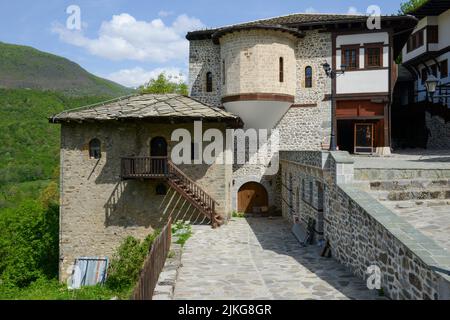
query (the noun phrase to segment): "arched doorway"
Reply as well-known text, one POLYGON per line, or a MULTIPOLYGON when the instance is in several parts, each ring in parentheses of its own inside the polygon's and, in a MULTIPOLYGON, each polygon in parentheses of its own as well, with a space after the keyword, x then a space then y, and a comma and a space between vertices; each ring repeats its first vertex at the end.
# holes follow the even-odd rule
POLYGON ((167 149, 167 143, 164 137, 156 137, 151 140, 150 146, 151 150, 150 149, 151 157, 167 157, 168 152, 167 149))
POLYGON ((255 182, 248 182, 241 187, 238 192, 238 211, 244 213, 263 213, 268 211, 268 195, 267 191, 264 186, 259 183, 255 182))
POLYGON ((166 140, 162 137, 156 137, 151 140, 150 146, 151 164, 151 172, 158 175, 167 173, 167 158, 168 154, 167 145, 168 147, 166 140))

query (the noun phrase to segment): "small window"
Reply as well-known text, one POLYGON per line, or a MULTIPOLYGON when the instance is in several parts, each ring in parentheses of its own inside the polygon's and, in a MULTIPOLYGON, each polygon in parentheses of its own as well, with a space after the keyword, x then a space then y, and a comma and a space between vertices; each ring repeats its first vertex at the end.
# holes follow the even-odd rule
POLYGON ((161 183, 157 185, 155 191, 156 195, 163 195, 161 196, 167 195, 167 188, 165 184, 161 183))
POLYGON ((427 26, 427 42, 430 43, 438 43, 439 41, 439 33, 438 26, 427 26))
POLYGON ((309 66, 305 68, 305 87, 308 88, 312 88, 312 67, 309 66))
POLYGON ((366 47, 365 50, 365 56, 366 58, 365 63, 365 67, 368 68, 382 67, 383 65, 382 57, 383 55, 383 47, 381 46, 378 46, 374 47, 366 47))
POLYGON ((448 76, 448 60, 445 60, 440 62, 440 72, 441 76, 440 74, 441 79, 443 78, 447 78, 448 76))
POLYGON ((213 90, 213 77, 211 72, 208 72, 206 75, 206 91, 208 92, 212 92, 213 90))
POLYGON ((222 80, 224 86, 226 83, 226 67, 225 60, 223 60, 222 63, 222 80))
POLYGON ((284 61, 283 57, 280 57, 279 60, 279 82, 284 82, 284 61))
POLYGON ((351 70, 358 69, 359 67, 359 46, 354 46, 350 47, 343 47, 342 50, 342 64, 345 65, 347 70, 351 70))
POLYGON ((100 140, 96 139, 94 139, 90 141, 89 146, 89 155, 91 159, 100 159, 101 157, 101 144, 100 140))
POLYGON ((409 39, 407 45, 407 52, 410 52, 424 45, 424 29, 422 29, 413 34, 409 39))

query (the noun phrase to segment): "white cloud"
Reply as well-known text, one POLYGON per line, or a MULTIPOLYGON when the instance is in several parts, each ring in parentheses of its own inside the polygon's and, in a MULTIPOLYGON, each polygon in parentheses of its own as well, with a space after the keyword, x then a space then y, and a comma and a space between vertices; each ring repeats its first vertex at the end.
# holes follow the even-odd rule
POLYGON ((60 36, 60 40, 69 44, 84 48, 94 55, 116 61, 123 60, 132 60, 144 62, 156 62, 161 63, 173 60, 187 60, 189 43, 185 38, 186 32, 194 30, 204 28, 203 23, 198 19, 183 14, 178 16, 171 25, 166 25, 160 17, 149 22, 136 20, 134 17, 126 13, 118 15, 114 15, 110 21, 104 21, 99 29, 97 38, 90 38, 84 35, 83 31, 69 30, 62 25, 57 23, 53 25, 52 31, 60 36))
POLYGON ((311 7, 308 7, 305 11, 305 13, 309 14, 318 13, 318 12, 315 8, 311 7))
POLYGON ((150 79, 156 78, 159 74, 164 73, 175 82, 185 82, 187 79, 186 73, 182 70, 178 68, 174 67, 163 68, 159 68, 151 70, 146 70, 140 67, 136 67, 131 69, 123 69, 105 76, 105 78, 109 79, 113 81, 121 84, 125 86, 130 87, 136 88, 149 82, 150 79))
POLYGON ((358 11, 358 9, 356 7, 352 6, 351 5, 348 9, 347 14, 350 15, 362 15, 362 13, 358 11))

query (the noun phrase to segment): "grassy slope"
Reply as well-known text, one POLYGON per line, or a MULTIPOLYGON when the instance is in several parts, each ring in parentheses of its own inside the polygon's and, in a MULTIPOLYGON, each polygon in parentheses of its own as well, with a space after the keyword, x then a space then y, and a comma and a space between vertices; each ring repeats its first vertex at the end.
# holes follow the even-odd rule
POLYGON ((76 96, 97 95, 117 96, 129 94, 131 90, 113 82, 95 76, 83 69, 77 64, 64 58, 37 50, 30 47, 17 45, 7 44, 0 42, 0 88, 9 88, 13 89, 24 88, 63 92, 68 95, 76 96))
POLYGON ((58 176, 58 172, 60 129, 59 125, 49 124, 47 117, 53 114, 68 108, 73 108, 109 99, 109 96, 99 97, 69 97, 58 93, 29 90, 10 90, 0 89, 0 208, 12 205, 25 198, 34 198, 50 180, 58 176))

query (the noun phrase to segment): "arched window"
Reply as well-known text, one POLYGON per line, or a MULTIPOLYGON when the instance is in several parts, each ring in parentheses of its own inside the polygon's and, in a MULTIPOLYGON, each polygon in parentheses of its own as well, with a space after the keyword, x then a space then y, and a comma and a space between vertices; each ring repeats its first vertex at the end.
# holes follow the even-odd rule
POLYGON ((100 159, 101 157, 101 144, 100 140, 96 139, 94 139, 89 142, 89 155, 91 159, 100 159))
POLYGON ((224 86, 226 83, 226 67, 225 60, 223 60, 222 63, 222 80, 224 86))
POLYGON ((284 61, 283 57, 280 57, 279 60, 279 80, 280 82, 284 82, 284 61))
POLYGON ((208 92, 212 92, 213 90, 213 77, 211 72, 207 72, 206 77, 206 91, 208 92))
POLYGON ((165 184, 161 183, 157 185, 155 191, 156 195, 166 195, 167 193, 167 188, 165 184))
POLYGON ((312 76, 313 72, 312 71, 312 67, 309 66, 305 68, 305 87, 308 88, 312 88, 312 76))

